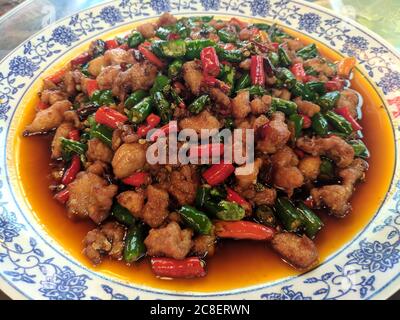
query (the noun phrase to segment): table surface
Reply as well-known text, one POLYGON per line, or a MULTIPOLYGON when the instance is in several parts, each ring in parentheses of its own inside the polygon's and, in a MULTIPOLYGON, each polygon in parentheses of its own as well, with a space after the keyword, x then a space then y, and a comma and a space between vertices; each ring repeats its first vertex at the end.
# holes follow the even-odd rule
MULTIPOLYGON (((32 35, 55 21, 81 10, 105 1, 98 0, 8 0, 0 0, 0 15, 7 11, 9 11, 0 17, 0 32, 2 35, 2 40, 0 43, 0 60, 21 43, 32 35), (18 3, 21 3, 12 10, 9 10, 18 3)), ((373 30, 384 38, 400 50, 400 0, 307 0, 307 1, 319 4, 334 11, 342 16, 346 16, 355 20, 373 30)), ((399 291, 389 299, 393 300, 400 300, 400 291, 399 291)), ((5 300, 9 298, 0 291, 0 300, 5 300)))

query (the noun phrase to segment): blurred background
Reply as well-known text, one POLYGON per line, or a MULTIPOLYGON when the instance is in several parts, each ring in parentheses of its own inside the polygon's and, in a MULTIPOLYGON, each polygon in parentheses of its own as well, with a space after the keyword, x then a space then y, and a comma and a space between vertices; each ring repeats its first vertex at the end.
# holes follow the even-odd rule
MULTIPOLYGON (((2 37, 0 44, 0 60, 12 50, 32 35, 53 22, 78 11, 106 1, 102 0, 0 0, 0 33, 2 37)), ((380 35, 400 51, 400 0, 304 0, 315 3, 332 10, 341 16, 345 16, 357 21, 380 35)), ((400 300, 400 291, 390 299, 396 300, 400 300)), ((0 301, 8 298, 0 292, 0 301)))

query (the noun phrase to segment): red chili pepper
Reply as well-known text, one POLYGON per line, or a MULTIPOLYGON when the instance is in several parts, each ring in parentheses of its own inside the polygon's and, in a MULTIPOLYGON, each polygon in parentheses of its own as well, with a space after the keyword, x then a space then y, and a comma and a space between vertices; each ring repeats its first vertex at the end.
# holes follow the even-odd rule
POLYGON ((224 181, 233 173, 235 169, 233 165, 228 163, 222 163, 218 164, 214 164, 209 168, 205 171, 204 171, 202 175, 209 185, 213 186, 223 182, 224 181))
POLYGON ((60 191, 54 195, 54 198, 61 203, 64 204, 68 201, 69 197, 69 191, 66 187, 64 190, 60 191))
POLYGON ((167 36, 167 40, 175 40, 180 39, 180 35, 175 33, 171 33, 167 36))
POLYGON ((326 82, 325 85, 325 89, 328 91, 341 91, 344 87, 344 80, 336 76, 331 80, 326 82))
POLYGON ((306 206, 310 208, 313 208, 315 204, 314 201, 314 200, 311 196, 309 197, 305 200, 303 201, 306 206))
POLYGON ((300 115, 303 119, 303 125, 302 127, 306 129, 306 128, 310 128, 312 124, 312 120, 306 115, 302 114, 300 115))
POLYGON ((139 137, 140 138, 146 137, 147 133, 152 129, 153 129, 152 127, 148 125, 143 124, 139 126, 137 130, 137 134, 139 137))
POLYGON ((350 113, 349 109, 346 107, 339 107, 341 108, 336 108, 334 111, 338 114, 342 116, 348 121, 349 121, 355 131, 362 130, 362 126, 356 121, 350 113))
POLYGON ((248 25, 247 23, 240 20, 234 17, 230 19, 230 24, 233 24, 239 26, 240 29, 243 29, 247 27, 248 25))
POLYGON ((303 159, 305 155, 305 154, 301 149, 295 148, 297 149, 294 149, 295 154, 299 157, 297 158, 303 159))
POLYGON ((250 72, 251 80, 253 85, 264 85, 265 81, 264 63, 263 59, 264 60, 262 56, 252 56, 251 59, 250 72))
POLYGON ((202 277, 206 275, 204 267, 204 262, 197 257, 192 257, 181 260, 178 260, 170 258, 164 258, 152 257, 151 260, 151 264, 152 270, 154 274, 160 277, 179 278, 187 278, 202 277))
POLYGON ((161 119, 159 116, 152 113, 152 114, 149 115, 146 119, 146 121, 151 128, 154 128, 160 123, 161 119))
POLYGON ((203 68, 203 73, 213 76, 217 76, 220 72, 220 67, 219 60, 218 56, 214 47, 205 47, 207 48, 203 48, 200 55, 203 68))
POLYGON ((98 84, 96 80, 94 79, 86 79, 86 88, 88 96, 91 97, 94 92, 98 90, 99 90, 98 84))
POLYGON ((143 44, 140 44, 138 48, 139 52, 150 62, 160 68, 162 68, 164 67, 164 63, 153 53, 143 44))
POLYGON ((66 72, 66 69, 62 69, 47 77, 46 79, 51 81, 55 84, 56 84, 60 83, 63 79, 64 76, 66 72))
POLYGON ((91 56, 88 52, 85 52, 75 58, 71 60, 71 64, 73 67, 84 64, 90 61, 92 57, 91 56))
POLYGON ((222 45, 223 49, 228 50, 232 50, 236 48, 236 46, 231 43, 226 43, 228 44, 224 44, 223 47, 222 45))
POLYGON ((249 208, 250 206, 249 202, 248 202, 236 192, 232 189, 228 187, 226 188, 227 192, 227 200, 238 204, 245 208, 249 208))
POLYGON ((173 133, 178 132, 177 122, 176 121, 172 121, 158 129, 151 135, 150 140, 150 141, 154 142, 161 136, 167 136, 170 134, 168 133, 173 133))
POLYGON ((80 135, 79 130, 75 129, 71 130, 68 134, 68 138, 75 141, 79 141, 80 137, 80 135))
POLYGON ((279 43, 275 42, 272 42, 271 45, 275 50, 277 50, 279 46, 279 43))
POLYGON ((73 181, 80 170, 81 168, 81 163, 80 159, 78 155, 74 155, 76 156, 73 156, 71 163, 69 167, 65 172, 62 179, 62 184, 67 185, 71 183, 73 181))
POLYGON ((215 226, 216 235, 221 238, 247 239, 254 240, 271 240, 273 237, 276 231, 274 228, 269 227, 256 223, 248 221, 218 221, 214 224, 215 226))
POLYGON ((39 102, 37 106, 38 111, 39 110, 43 110, 48 108, 49 106, 50 105, 43 103, 40 99, 39 102))
POLYGON ((298 81, 300 81, 305 82, 306 74, 306 73, 304 69, 303 63, 295 63, 291 68, 290 70, 294 75, 298 81))
POLYGON ((206 86, 219 88, 220 89, 225 93, 227 93, 231 90, 230 89, 229 85, 228 85, 222 81, 219 80, 212 76, 207 75, 203 75, 203 77, 202 81, 206 86))
POLYGON ((128 119, 128 117, 115 110, 108 107, 101 107, 96 111, 95 116, 95 121, 98 123, 103 124, 109 127, 114 129, 118 128, 118 125, 121 124, 125 123, 128 119))
POLYGON ((117 40, 113 39, 111 40, 107 40, 105 41, 106 49, 108 50, 113 49, 119 47, 119 44, 117 40))
POLYGON ((149 181, 149 174, 145 172, 137 172, 139 173, 134 173, 134 174, 122 180, 123 183, 129 185, 136 187, 139 187, 149 181))
POLYGON ((189 158, 199 158, 204 156, 207 155, 210 157, 222 156, 224 153, 224 145, 221 143, 217 143, 213 144, 206 144, 195 146, 191 146, 189 149, 189 158))

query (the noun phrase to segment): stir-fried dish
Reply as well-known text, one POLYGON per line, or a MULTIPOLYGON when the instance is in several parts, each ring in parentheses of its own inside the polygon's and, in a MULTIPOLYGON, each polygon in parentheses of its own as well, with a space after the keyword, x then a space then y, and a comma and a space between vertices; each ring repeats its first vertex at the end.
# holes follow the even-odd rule
MULTIPOLYGON (((186 278, 206 276, 206 258, 218 254, 218 243, 227 239, 263 241, 293 267, 304 270, 314 267, 318 262, 318 253, 313 240, 324 226, 318 215, 329 214, 341 219, 351 211, 350 199, 358 182, 364 180, 369 152, 362 140, 361 114, 362 96, 350 88, 354 57, 331 62, 320 55, 315 44, 306 45, 286 33, 279 26, 260 23, 250 24, 235 18, 225 21, 208 16, 179 19, 165 12, 155 23, 144 23, 128 35, 109 40, 97 39, 91 43, 88 50, 72 60, 65 68, 45 78, 35 118, 24 132, 24 136, 52 134, 51 162, 54 198, 65 206, 69 219, 91 219, 95 226, 83 239, 83 253, 95 266, 107 258, 123 260, 129 265, 149 255, 154 274, 159 277, 186 278), (199 133, 201 129, 253 129, 255 133, 255 157, 251 172, 241 173, 237 163, 223 162, 212 164, 151 164, 145 153, 164 134, 177 133, 184 129, 192 129, 199 133)), ((223 157, 223 143, 211 143, 194 146, 197 155, 206 150, 223 157)))

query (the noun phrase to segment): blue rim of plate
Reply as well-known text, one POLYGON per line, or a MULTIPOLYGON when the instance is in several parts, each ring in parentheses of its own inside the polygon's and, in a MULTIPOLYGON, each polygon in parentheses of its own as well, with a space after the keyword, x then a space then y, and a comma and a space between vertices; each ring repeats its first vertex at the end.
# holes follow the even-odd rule
MULTIPOLYGON (((399 240, 391 243, 381 236, 372 243, 368 237, 356 242, 376 222, 378 214, 382 216, 382 205, 394 212, 391 222, 380 226, 394 228, 400 238, 400 219, 396 201, 400 196, 400 191, 395 191, 397 183, 391 183, 389 193, 372 219, 354 239, 332 255, 311 272, 261 285, 215 293, 183 293, 133 286, 97 273, 84 267, 66 255, 64 250, 45 234, 32 215, 24 215, 20 209, 17 215, 1 202, 0 207, 0 264, 17 268, 8 270, 1 269, 0 274, 8 286, 0 285, 2 289, 13 297, 41 299, 125 299, 129 298, 142 299, 193 297, 235 298, 296 299, 372 298, 386 291, 385 297, 398 288, 399 267, 399 240), (53 249, 57 259, 64 260, 69 264, 55 263, 51 258, 45 258, 36 238, 25 239, 24 246, 18 244, 21 228, 29 228, 37 234, 47 250, 53 249), (25 257, 31 253, 30 260, 38 259, 42 261, 35 266, 12 263, 13 256, 25 257), (387 283, 379 283, 378 272, 385 275, 394 274, 387 283), (346 289, 342 282, 354 280, 346 289), (28 225, 22 224, 16 217, 23 218, 28 225), (347 259, 336 259, 347 252, 347 259), (393 209, 388 205, 391 200, 395 199, 393 209), (32 252, 24 250, 28 244, 32 252), (32 275, 26 270, 37 270, 32 275), (342 265, 331 263, 338 260, 342 265), (354 277, 360 277, 358 284, 354 277)), ((377 65, 374 61, 361 59, 361 64, 384 92, 383 96, 390 101, 399 109, 396 98, 400 92, 399 54, 387 43, 353 21, 339 18, 326 9, 299 1, 276 0, 232 1, 228 3, 217 0, 183 1, 156 0, 139 2, 122 0, 108 2, 88 9, 64 19, 33 36, 7 56, 0 64, 0 99, 4 91, 4 70, 17 77, 9 86, 14 87, 23 79, 33 83, 43 70, 54 64, 72 43, 74 47, 100 34, 130 23, 135 13, 135 21, 148 18, 164 11, 171 11, 183 15, 195 14, 199 15, 210 14, 274 19, 279 23, 299 31, 345 54, 355 55, 359 58, 369 50, 370 42, 374 41, 382 46, 371 50, 371 59, 387 55, 387 64, 377 65), (36 64, 29 48, 38 44, 52 44, 64 49, 54 53, 54 59, 43 66, 36 64), (82 28, 73 29, 74 23, 94 29, 79 38, 75 32, 82 32, 82 28), (391 70, 396 76, 385 74, 384 70, 391 70), (388 67, 392 58, 398 63, 388 67), (96 33, 97 24, 104 29, 96 33), (223 12, 221 6, 230 7, 223 12), (23 49, 23 55, 16 55, 23 49), (350 24, 355 30, 348 29, 350 24), (191 11, 179 11, 183 8, 191 11)), ((22 82, 15 93, 20 99, 7 104, 0 104, 0 122, 7 116, 7 108, 15 106, 7 124, 12 122, 16 108, 24 95, 22 82)), ((10 191, 13 187, 10 183, 5 156, 0 166, 0 174, 6 169, 6 180, 10 191)), ((397 136, 397 120, 393 117, 393 134, 397 136)), ((7 139, 9 124, 5 133, 0 125, 0 135, 7 139)), ((0 192, 3 187, 3 175, 0 175, 0 192)), ((10 192, 17 207, 18 203, 14 193, 10 192)), ((396 169, 398 164, 396 147, 396 169)), ((0 202, 4 196, 0 193, 0 202)))

